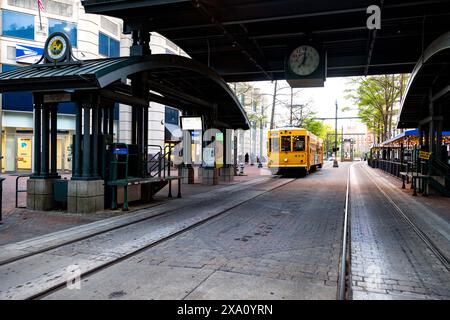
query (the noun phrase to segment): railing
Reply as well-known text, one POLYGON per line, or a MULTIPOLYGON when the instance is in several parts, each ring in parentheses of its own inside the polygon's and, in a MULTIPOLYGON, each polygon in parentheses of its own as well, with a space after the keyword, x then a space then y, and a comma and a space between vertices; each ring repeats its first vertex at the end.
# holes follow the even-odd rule
POLYGON ((384 160, 378 159, 370 159, 369 164, 372 168, 377 168, 382 170, 390 174, 400 178, 400 172, 412 172, 412 168, 410 163, 402 163, 395 161, 384 160))
POLYGON ((27 189, 23 189, 19 190, 19 182, 20 178, 24 178, 29 177, 33 174, 20 174, 22 175, 18 175, 16 179, 15 199, 15 207, 18 208, 26 208, 26 206, 19 206, 18 203, 18 194, 21 193, 27 192, 27 189))
POLYGON ((5 179, 4 177, 0 177, 0 224, 2 221, 2 199, 3 191, 2 193, 3 187, 3 182, 5 179))
POLYGON ((155 176, 166 178, 166 176, 170 176, 171 162, 170 157, 171 159, 173 146, 166 146, 164 149, 164 154, 162 147, 158 145, 148 145, 154 147, 159 147, 160 151, 151 157, 147 162, 148 174, 152 177, 157 177, 155 176))

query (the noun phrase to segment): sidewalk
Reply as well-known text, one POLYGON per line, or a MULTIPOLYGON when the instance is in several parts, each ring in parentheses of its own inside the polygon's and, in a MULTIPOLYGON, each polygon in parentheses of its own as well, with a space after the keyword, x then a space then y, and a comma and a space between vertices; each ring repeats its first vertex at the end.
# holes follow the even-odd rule
MULTIPOLYGON (((49 212, 39 211, 32 211, 25 209, 15 209, 15 186, 17 175, 11 174, 3 175, 6 179, 3 183, 3 220, 0 226, 0 245, 8 244, 28 239, 92 222, 123 215, 125 213, 120 210, 108 210, 93 214, 78 214, 68 213, 64 211, 53 211, 49 212)), ((270 171, 266 169, 261 169, 256 166, 247 165, 242 176, 236 176, 233 183, 225 183, 221 181, 219 185, 211 186, 202 185, 197 182, 192 185, 182 184, 182 194, 183 198, 188 198, 198 194, 217 189, 218 190, 225 187, 246 182, 264 176, 270 175, 270 171)), ((155 206, 171 201, 167 196, 169 187, 167 186, 154 197, 156 201, 146 204, 130 203, 130 212, 155 206)), ((19 194, 19 205, 26 205, 26 192, 19 194)), ((26 189, 26 182, 28 178, 20 178, 19 189, 26 189)), ((177 194, 177 182, 173 180, 172 187, 172 194, 175 198, 177 194)), ((63 175, 63 177, 70 177, 70 175, 63 175)))

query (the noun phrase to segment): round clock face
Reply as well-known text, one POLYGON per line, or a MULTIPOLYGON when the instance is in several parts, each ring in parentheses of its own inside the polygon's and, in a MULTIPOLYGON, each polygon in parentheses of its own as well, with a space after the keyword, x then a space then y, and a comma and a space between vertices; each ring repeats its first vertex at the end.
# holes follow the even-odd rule
POLYGON ((50 39, 48 44, 47 51, 48 56, 53 60, 57 61, 61 60, 61 58, 65 57, 68 45, 66 40, 64 37, 57 35, 50 39))
POLYGON ((295 49, 291 54, 289 60, 289 66, 292 71, 296 74, 302 76, 306 76, 312 74, 318 67, 320 62, 320 58, 319 54, 317 50, 311 46, 304 45, 295 49))

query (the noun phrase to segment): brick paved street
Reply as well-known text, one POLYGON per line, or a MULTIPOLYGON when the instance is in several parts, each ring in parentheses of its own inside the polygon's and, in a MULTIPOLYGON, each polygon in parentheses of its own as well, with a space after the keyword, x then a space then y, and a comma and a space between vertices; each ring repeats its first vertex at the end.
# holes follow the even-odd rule
MULTIPOLYGON (((365 163, 342 163, 336 170, 328 161, 323 169, 300 179, 274 178, 266 170, 248 166, 245 176, 237 177, 235 183, 211 187, 199 185, 185 186, 184 198, 158 202, 150 208, 135 207, 136 211, 125 214, 119 211, 89 215, 76 215, 57 213, 33 213, 20 223, 16 220, 30 212, 15 211, 7 216, 0 240, 11 244, 0 248, 0 298, 21 299, 65 282, 68 266, 77 265, 83 273, 92 270, 100 270, 83 278, 80 290, 61 289, 43 298, 52 299, 336 299, 346 185, 346 180, 350 168, 351 282, 351 299, 450 299, 450 274, 444 265, 393 208, 391 201, 418 227, 423 231, 448 259, 450 250, 449 200, 438 196, 412 197, 410 189, 402 189, 399 180, 369 166, 365 163), (16 241, 52 231, 65 229, 60 232, 20 242, 16 241), (117 263, 114 262, 137 250, 136 254, 117 263), (15 255, 21 259, 4 264, 15 255), (30 253, 35 254, 24 258, 20 257, 30 253)), ((163 190, 158 199, 165 199, 167 190, 163 190)))
MULTIPOLYGON (((426 246, 424 242, 414 233, 410 226, 396 214, 394 209, 374 183, 380 183, 380 171, 371 169, 364 164, 358 164, 352 168, 351 183, 351 264, 353 299, 450 299, 450 275, 448 271, 426 246)), ((398 185, 397 189, 389 190, 389 194, 400 208, 406 212, 412 220, 423 228, 427 225, 427 233, 432 230, 437 235, 439 228, 444 232, 438 242, 439 246, 448 252, 450 237, 450 230, 445 219, 445 213, 438 210, 430 211, 431 207, 426 211, 418 210, 418 203, 406 192, 401 192, 398 185), (423 217, 419 220, 413 213, 417 215, 429 215, 428 220, 423 217), (441 224, 430 218, 434 214, 441 224)), ((387 189, 389 181, 382 187, 387 189)))
POLYGON ((89 299, 106 299, 111 298, 136 299, 335 299, 340 247, 347 164, 337 170, 330 167, 265 194, 231 210, 225 215, 159 245, 91 277, 82 282, 82 289, 74 291, 64 290, 54 294, 48 298, 89 299), (127 282, 121 281, 125 277, 127 282))
MULTIPOLYGON (((62 211, 42 212, 44 211, 32 211, 21 209, 15 209, 15 203, 16 175, 6 174, 2 176, 6 178, 3 184, 3 222, 0 226, 0 245, 3 245, 35 237, 100 220, 112 217, 123 215, 122 210, 117 210, 113 211, 109 210, 94 214, 72 214, 62 211)), ((261 169, 256 166, 246 165, 243 176, 236 176, 232 184, 237 184, 259 178, 259 177, 271 175, 267 169, 261 169)), ((214 186, 205 186, 197 183, 193 185, 183 185, 182 190, 183 196, 186 197, 225 187, 230 183, 224 183, 214 186)), ((169 201, 167 197, 168 191, 168 186, 167 186, 155 196, 155 202, 151 204, 138 204, 134 203, 130 204, 130 210, 137 210, 169 201)), ((19 193, 19 206, 24 206, 26 203, 26 193, 19 193)), ((19 181, 19 189, 25 189, 27 178, 21 178, 19 181)), ((173 180, 173 190, 177 189, 177 182, 173 180)), ((61 177, 71 178, 67 174, 61 177)))

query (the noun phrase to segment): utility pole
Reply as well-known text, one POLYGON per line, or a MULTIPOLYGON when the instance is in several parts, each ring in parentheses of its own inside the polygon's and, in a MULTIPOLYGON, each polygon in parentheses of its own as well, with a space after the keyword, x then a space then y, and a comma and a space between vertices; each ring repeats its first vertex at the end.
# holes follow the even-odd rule
POLYGON ((260 152, 259 161, 260 159, 258 166, 260 168, 262 168, 263 150, 263 143, 264 125, 264 106, 262 96, 261 98, 261 108, 260 127, 260 152))
POLYGON ((335 155, 333 165, 333 167, 337 168, 339 165, 338 166, 337 155, 337 136, 338 136, 337 132, 337 128, 338 110, 338 104, 336 99, 335 106, 336 104, 335 121, 335 155))
POLYGON ((291 86, 291 98, 290 113, 290 125, 292 128, 293 116, 293 89, 291 86))
POLYGON ((272 110, 270 126, 270 129, 274 129, 274 125, 275 109, 276 104, 277 86, 277 80, 275 80, 274 89, 273 99, 272 110))

